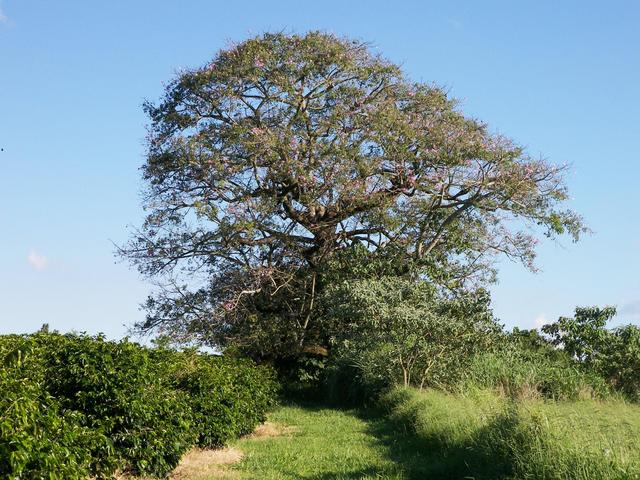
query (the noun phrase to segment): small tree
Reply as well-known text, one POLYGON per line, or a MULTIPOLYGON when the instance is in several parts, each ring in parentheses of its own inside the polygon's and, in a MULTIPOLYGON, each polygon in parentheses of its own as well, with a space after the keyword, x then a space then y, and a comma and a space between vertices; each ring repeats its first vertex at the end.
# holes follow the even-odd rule
POLYGON ((567 354, 590 367, 597 367, 601 362, 604 351, 611 339, 611 333, 605 326, 616 313, 615 307, 576 307, 574 317, 560 317, 557 322, 543 326, 542 331, 548 335, 553 344, 562 348, 567 354))
POLYGON ((614 388, 635 399, 640 399, 640 328, 635 325, 627 325, 608 330, 605 325, 616 315, 616 309, 612 307, 576 307, 574 317, 562 317, 556 322, 545 326, 541 329, 546 333, 553 344, 562 348, 585 367, 601 376, 614 388))
POLYGON ((440 296, 432 285, 426 282, 417 282, 410 279, 394 277, 384 277, 379 279, 349 281, 327 288, 323 300, 327 305, 327 314, 341 326, 342 332, 336 339, 342 350, 365 370, 371 370, 371 374, 386 377, 389 382, 422 387, 436 385, 452 381, 448 376, 461 371, 462 367, 477 352, 491 345, 500 330, 489 308, 489 296, 481 291, 452 300, 440 296))
POLYGON ((378 257, 396 256, 399 261, 452 290, 493 277, 492 258, 500 253, 533 267, 535 236, 519 227, 527 224, 543 227, 548 236, 567 232, 576 240, 583 227, 577 215, 560 207, 567 195, 562 176, 564 168, 531 157, 509 139, 489 133, 487 125, 463 115, 440 87, 408 81, 398 66, 371 52, 366 44, 316 32, 303 35, 265 34, 222 51, 203 67, 181 73, 168 84, 162 101, 144 106, 151 119, 144 176, 148 188, 145 203, 148 214, 144 225, 121 251, 144 274, 161 280, 162 290, 147 302, 149 315, 141 330, 156 328, 186 337, 195 335, 209 344, 248 346, 259 354, 298 351, 331 336, 315 322, 316 295, 323 286, 323 273, 336 254, 359 245, 378 257))
POLYGON ((605 376, 611 385, 618 390, 623 392, 637 401, 640 400, 640 328, 636 325, 627 325, 615 329, 613 332, 613 337, 608 349, 608 358, 604 369, 605 376))

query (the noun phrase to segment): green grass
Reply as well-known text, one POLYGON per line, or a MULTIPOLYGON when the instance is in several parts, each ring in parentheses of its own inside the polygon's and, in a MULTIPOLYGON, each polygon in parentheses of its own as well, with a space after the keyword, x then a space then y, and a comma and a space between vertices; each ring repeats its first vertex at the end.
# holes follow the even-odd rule
POLYGON ((619 401, 598 402, 585 400, 569 402, 523 402, 520 409, 523 422, 541 429, 540 437, 544 439, 522 459, 527 462, 533 472, 546 472, 546 478, 605 479, 640 479, 640 407, 619 401))
POLYGON ((455 396, 435 391, 423 392, 398 389, 386 398, 391 419, 411 433, 420 450, 425 453, 424 478, 525 479, 557 479, 586 480, 633 479, 640 478, 640 407, 619 401, 602 402, 590 400, 556 402, 539 400, 513 402, 486 391, 476 391, 464 396, 455 396))
POLYGON ((464 395, 452 395, 440 392, 397 389, 385 398, 384 410, 375 414, 370 411, 333 409, 316 406, 283 406, 270 415, 269 420, 284 430, 279 436, 250 437, 235 441, 231 446, 245 453, 242 462, 226 467, 234 479, 297 479, 320 480, 381 479, 425 480, 430 479, 530 479, 603 480, 640 478, 640 407, 614 400, 604 402, 589 400, 555 402, 539 400, 513 401, 486 390, 477 390, 464 395))
POLYGON ((270 421, 280 425, 292 427, 292 431, 272 438, 248 438, 235 442, 233 446, 244 452, 245 458, 233 468, 241 473, 241 478, 273 480, 278 479, 339 480, 362 479, 404 479, 403 467, 387 456, 387 446, 373 433, 372 426, 379 424, 380 420, 363 418, 356 410, 340 410, 317 407, 308 407, 287 406, 279 409, 270 416, 270 421))

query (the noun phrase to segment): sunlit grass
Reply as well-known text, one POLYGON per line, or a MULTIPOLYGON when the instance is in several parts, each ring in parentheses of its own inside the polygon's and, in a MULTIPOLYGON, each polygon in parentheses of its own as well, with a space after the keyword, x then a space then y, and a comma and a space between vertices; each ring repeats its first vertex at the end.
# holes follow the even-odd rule
POLYGON ((245 439, 235 442, 234 447, 240 449, 245 455, 242 461, 233 468, 241 472, 241 478, 262 479, 368 479, 403 479, 402 468, 386 456, 386 446, 371 432, 371 422, 360 417, 356 411, 347 411, 316 407, 300 407, 290 406, 279 409, 269 419, 276 424, 291 427, 281 435, 245 439))
POLYGON ((392 419, 412 433, 417 445, 426 455, 423 471, 430 472, 429 478, 459 478, 466 477, 480 479, 511 478, 593 480, 640 478, 640 407, 614 400, 604 402, 592 400, 554 402, 534 399, 514 402, 487 391, 477 391, 465 396, 456 396, 434 391, 397 390, 386 399, 392 419))
POLYGON ((612 400, 604 402, 592 400, 554 402, 534 399, 514 401, 487 390, 471 391, 464 395, 452 395, 440 392, 398 389, 386 398, 385 410, 375 413, 358 410, 342 410, 310 405, 282 407, 270 415, 269 423, 255 434, 232 443, 231 450, 242 454, 237 463, 218 466, 215 475, 197 476, 198 480, 213 479, 298 479, 321 480, 380 479, 426 480, 431 479, 544 479, 599 480, 640 478, 640 407, 620 401, 612 400))

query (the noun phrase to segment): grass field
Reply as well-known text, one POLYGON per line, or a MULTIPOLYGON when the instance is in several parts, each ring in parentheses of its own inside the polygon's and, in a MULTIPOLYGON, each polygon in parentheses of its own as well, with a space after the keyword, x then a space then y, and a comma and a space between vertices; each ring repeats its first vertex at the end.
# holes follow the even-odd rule
POLYGON ((486 391, 478 391, 463 397, 431 391, 397 390, 386 398, 386 411, 375 414, 357 410, 343 410, 312 406, 283 406, 270 415, 269 422, 252 435, 231 444, 229 448, 215 452, 194 452, 172 478, 186 480, 235 479, 298 479, 321 480, 385 479, 425 480, 430 479, 587 479, 640 479, 640 451, 637 442, 640 437, 640 408, 621 402, 598 402, 594 401, 552 402, 529 400, 515 403, 486 391))
POLYGON ((364 412, 356 410, 341 410, 307 405, 303 406, 283 406, 270 415, 269 422, 255 434, 235 442, 219 453, 199 452, 187 459, 172 478, 188 480, 231 479, 298 479, 321 480, 384 479, 411 479, 426 478, 415 467, 423 465, 421 452, 416 449, 416 445, 404 444, 406 437, 398 432, 395 424, 381 416, 367 416, 364 412))
POLYGON ((411 432, 419 450, 425 453, 425 478, 523 479, 578 480, 640 479, 640 410, 638 406, 615 400, 603 401, 588 400, 556 402, 532 399, 514 402, 487 391, 476 391, 464 396, 455 396, 436 391, 422 392, 398 389, 386 399, 391 418, 411 432))

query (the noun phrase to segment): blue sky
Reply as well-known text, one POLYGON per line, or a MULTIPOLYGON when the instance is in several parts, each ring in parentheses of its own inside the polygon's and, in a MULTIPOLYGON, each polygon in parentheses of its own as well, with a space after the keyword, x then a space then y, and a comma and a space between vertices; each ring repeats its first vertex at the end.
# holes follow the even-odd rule
POLYGON ((542 271, 534 275, 518 265, 502 261, 498 284, 492 288, 495 314, 507 325, 529 328, 571 313, 576 305, 615 305, 619 307, 618 323, 640 323, 640 216, 637 197, 640 174, 640 3, 632 1, 372 1, 182 1, 141 0, 126 2, 0 0, 0 148, 0 284, 0 333, 33 331, 45 322, 62 331, 83 330, 119 337, 144 314, 137 307, 151 287, 124 263, 116 262, 113 243, 123 242, 128 236, 127 225, 137 225, 142 217, 139 194, 142 185, 138 169, 144 158, 145 117, 140 106, 145 99, 155 99, 178 68, 202 65, 226 44, 269 30, 300 32, 317 29, 370 41, 388 58, 403 65, 410 78, 444 85, 461 101, 464 112, 488 122, 492 130, 506 135, 527 146, 530 153, 573 165, 568 180, 572 196, 571 206, 583 214, 594 233, 579 243, 542 241, 537 264, 542 271))

